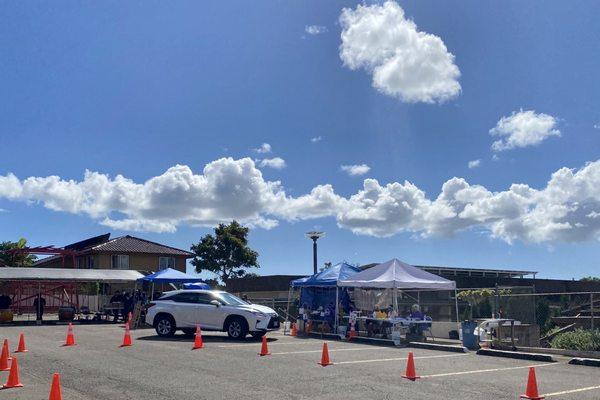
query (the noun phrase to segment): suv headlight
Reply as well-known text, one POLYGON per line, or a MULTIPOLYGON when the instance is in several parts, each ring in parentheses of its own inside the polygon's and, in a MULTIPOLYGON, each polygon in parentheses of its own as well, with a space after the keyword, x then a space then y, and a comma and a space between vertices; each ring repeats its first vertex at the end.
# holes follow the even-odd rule
POLYGON ((267 316, 263 313, 259 311, 250 311, 250 313, 258 317, 265 317, 267 316))

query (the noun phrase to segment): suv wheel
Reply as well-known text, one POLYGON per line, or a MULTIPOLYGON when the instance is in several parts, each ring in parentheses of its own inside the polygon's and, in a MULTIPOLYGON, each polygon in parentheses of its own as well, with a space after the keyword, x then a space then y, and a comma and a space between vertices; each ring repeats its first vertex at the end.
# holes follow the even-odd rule
POLYGON ((164 314, 166 315, 159 315, 155 320, 155 329, 158 335, 162 337, 170 337, 174 335, 176 330, 175 322, 172 316, 164 314))
POLYGON ((240 340, 244 339, 248 332, 248 325, 245 319, 240 317, 232 317, 228 322, 226 326, 226 330, 228 335, 231 339, 240 340))

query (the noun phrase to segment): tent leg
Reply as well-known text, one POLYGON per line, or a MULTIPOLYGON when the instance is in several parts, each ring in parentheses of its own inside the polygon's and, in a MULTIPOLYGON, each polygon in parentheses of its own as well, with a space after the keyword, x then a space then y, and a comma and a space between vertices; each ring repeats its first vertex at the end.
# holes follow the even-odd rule
POLYGON ((152 282, 151 293, 151 300, 153 300, 154 290, 154 282, 152 282))
POLYGON ((338 318, 339 310, 338 312, 339 304, 339 288, 336 284, 336 300, 335 304, 334 321, 334 334, 337 334, 338 330, 338 318))
POLYGON ((396 287, 394 287, 393 290, 393 306, 394 312, 396 316, 399 316, 398 303, 398 291, 396 287))
POLYGON ((457 289, 454 290, 455 296, 455 305, 456 319, 458 332, 460 332, 460 319, 459 315, 458 302, 457 289))

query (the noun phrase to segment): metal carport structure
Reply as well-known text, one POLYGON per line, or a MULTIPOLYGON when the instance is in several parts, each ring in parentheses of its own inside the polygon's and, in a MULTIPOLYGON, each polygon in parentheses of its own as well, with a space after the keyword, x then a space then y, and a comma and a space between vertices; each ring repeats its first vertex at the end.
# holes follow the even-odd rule
MULTIPOLYGON (((65 305, 69 305, 79 309, 79 297, 77 293, 77 284, 92 283, 108 284, 121 283, 131 283, 135 285, 136 281, 145 275, 135 270, 82 269, 19 267, 1 267, 0 272, 0 283, 4 282, 8 283, 8 288, 11 295, 12 304, 11 308, 18 314, 32 307, 27 304, 38 295, 48 296, 53 300, 59 303, 58 307, 65 305)), ((47 306, 48 311, 58 306, 47 306)))

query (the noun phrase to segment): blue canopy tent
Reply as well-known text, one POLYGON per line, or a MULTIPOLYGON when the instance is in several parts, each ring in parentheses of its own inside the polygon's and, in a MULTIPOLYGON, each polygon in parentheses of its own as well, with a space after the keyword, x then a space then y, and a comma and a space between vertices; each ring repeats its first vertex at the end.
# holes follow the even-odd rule
POLYGON ((343 262, 341 262, 314 275, 294 280, 290 283, 294 287, 333 287, 337 285, 338 281, 349 279, 354 275, 361 271, 359 268, 343 262))
MULTIPOLYGON (((290 300, 291 298, 291 291, 295 288, 301 288, 300 299, 300 305, 314 310, 321 306, 324 309, 333 307, 329 311, 331 322, 334 322, 334 327, 337 328, 337 324, 338 306, 340 302, 340 292, 338 285, 338 281, 348 279, 360 272, 359 268, 344 262, 341 262, 314 275, 294 280, 290 283, 290 300)), ((341 290, 341 302, 344 308, 348 307, 350 300, 345 288, 341 290)))
POLYGON ((198 282, 202 283, 202 279, 198 277, 170 268, 166 268, 157 272, 143 277, 138 279, 137 281, 142 282, 147 282, 152 283, 152 288, 151 299, 153 299, 154 291, 154 284, 157 283, 198 283, 198 282))

